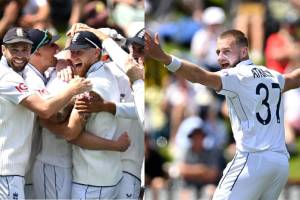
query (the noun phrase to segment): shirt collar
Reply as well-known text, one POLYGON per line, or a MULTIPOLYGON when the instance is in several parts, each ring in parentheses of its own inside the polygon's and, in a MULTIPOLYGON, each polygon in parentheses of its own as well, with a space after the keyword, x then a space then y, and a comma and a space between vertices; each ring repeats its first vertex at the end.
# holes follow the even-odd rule
POLYGON ((235 66, 237 67, 247 65, 253 65, 253 62, 249 59, 247 60, 242 61, 235 66))
POLYGON ((40 70, 39 72, 30 62, 29 64, 28 62, 27 67, 31 68, 31 70, 33 70, 36 74, 37 75, 42 79, 45 85, 46 85, 47 81, 47 79, 41 72, 40 74, 40 70))
POLYGON ((86 77, 91 73, 96 71, 100 69, 104 64, 102 61, 97 61, 99 62, 94 63, 89 69, 86 75, 86 77))
POLYGON ((1 66, 18 74, 23 77, 23 71, 19 72, 14 71, 13 68, 12 68, 8 65, 7 60, 3 55, 1 58, 1 62, 0 60, 1 64, 1 66))
POLYGON ((7 59, 3 56, 2 55, 1 62, 1 66, 3 66, 7 68, 10 68, 7 62, 7 59))

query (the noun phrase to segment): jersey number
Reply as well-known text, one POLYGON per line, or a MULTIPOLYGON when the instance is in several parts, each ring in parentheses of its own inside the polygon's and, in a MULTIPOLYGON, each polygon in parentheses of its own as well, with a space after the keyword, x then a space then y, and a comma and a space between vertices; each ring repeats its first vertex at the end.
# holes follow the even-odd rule
MULTIPOLYGON (((260 95, 262 89, 266 91, 266 97, 263 99, 262 104, 263 105, 267 107, 267 116, 264 120, 261 116, 258 111, 256 114, 257 119, 261 124, 266 125, 271 121, 271 112, 270 107, 268 102, 269 94, 269 90, 268 88, 265 84, 261 83, 257 85, 256 90, 256 94, 259 95, 260 95)), ((277 124, 278 123, 280 123, 280 118, 279 111, 281 99, 281 92, 280 85, 277 83, 272 83, 272 89, 278 89, 279 91, 279 96, 277 104, 276 113, 277 124)))

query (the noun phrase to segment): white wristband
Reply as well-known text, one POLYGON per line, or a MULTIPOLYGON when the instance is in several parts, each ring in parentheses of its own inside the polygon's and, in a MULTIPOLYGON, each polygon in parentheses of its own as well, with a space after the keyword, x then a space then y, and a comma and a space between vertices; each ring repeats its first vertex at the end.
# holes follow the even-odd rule
POLYGON ((181 66, 181 60, 178 58, 172 55, 171 54, 172 59, 171 63, 168 65, 166 65, 166 67, 169 71, 174 72, 176 72, 181 66))

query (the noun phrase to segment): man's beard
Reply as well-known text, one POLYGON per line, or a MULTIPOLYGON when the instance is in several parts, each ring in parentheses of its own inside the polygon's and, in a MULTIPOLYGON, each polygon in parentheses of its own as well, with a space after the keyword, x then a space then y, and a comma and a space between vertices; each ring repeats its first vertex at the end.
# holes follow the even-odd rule
POLYGON ((28 62, 28 59, 23 65, 19 66, 15 66, 13 62, 11 61, 13 60, 9 60, 7 61, 9 66, 16 72, 20 72, 23 71, 28 62))
POLYGON ((244 60, 244 59, 241 58, 241 56, 239 56, 239 59, 229 67, 233 68, 237 66, 236 65, 244 60))

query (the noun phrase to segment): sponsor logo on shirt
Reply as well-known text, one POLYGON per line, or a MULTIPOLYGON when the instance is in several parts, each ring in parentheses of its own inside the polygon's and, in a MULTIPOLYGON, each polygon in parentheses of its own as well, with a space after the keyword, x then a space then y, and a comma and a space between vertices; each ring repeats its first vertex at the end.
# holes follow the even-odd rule
POLYGON ((23 93, 28 91, 28 87, 24 84, 26 83, 20 83, 19 85, 15 87, 20 93, 23 93))
POLYGON ((42 96, 51 94, 45 89, 40 89, 36 91, 42 96))

